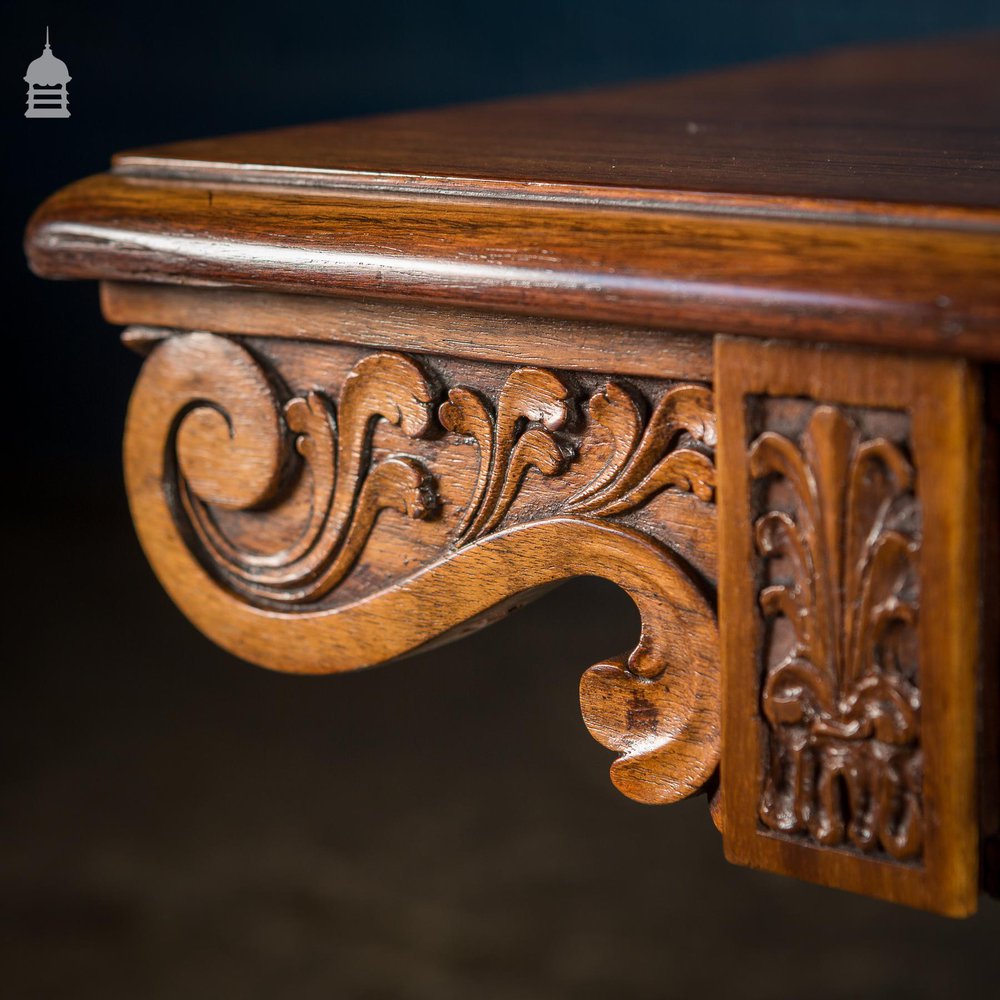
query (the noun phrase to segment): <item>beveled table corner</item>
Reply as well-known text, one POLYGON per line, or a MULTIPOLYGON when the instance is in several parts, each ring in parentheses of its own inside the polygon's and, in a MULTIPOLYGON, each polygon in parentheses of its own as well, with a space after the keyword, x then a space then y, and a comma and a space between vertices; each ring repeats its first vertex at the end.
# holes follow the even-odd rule
POLYGON ((579 693, 585 726, 614 756, 610 778, 627 797, 658 805, 705 792, 730 860, 959 917, 975 911, 981 889, 997 892, 1000 818, 1000 683, 997 666, 997 365, 1000 343, 1000 40, 996 35, 839 51, 682 79, 193 141, 117 154, 109 172, 67 186, 37 209, 25 237, 29 264, 42 277, 98 279, 104 315, 146 359, 129 407, 124 448, 127 493, 139 539, 161 583, 195 626, 234 655, 277 671, 330 674, 380 664, 470 633, 571 576, 600 575, 627 591, 643 619, 636 647, 584 670, 579 693))

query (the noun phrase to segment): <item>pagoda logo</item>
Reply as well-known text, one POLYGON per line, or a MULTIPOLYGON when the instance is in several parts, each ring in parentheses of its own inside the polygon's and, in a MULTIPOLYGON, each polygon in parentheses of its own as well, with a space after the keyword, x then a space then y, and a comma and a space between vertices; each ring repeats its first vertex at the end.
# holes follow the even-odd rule
POLYGON ((24 78, 28 85, 26 118, 70 118, 68 107, 68 83, 71 78, 66 64, 52 53, 49 38, 49 31, 46 27, 46 41, 42 54, 30 63, 24 78))

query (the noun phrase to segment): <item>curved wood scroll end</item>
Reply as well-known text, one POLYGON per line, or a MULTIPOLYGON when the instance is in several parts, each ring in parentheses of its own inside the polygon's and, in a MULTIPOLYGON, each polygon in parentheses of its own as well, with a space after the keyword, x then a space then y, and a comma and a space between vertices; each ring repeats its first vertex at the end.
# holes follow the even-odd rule
POLYGON ((580 687, 583 718, 598 742, 622 754, 612 767, 612 780, 627 796, 649 803, 672 802, 696 791, 711 777, 719 757, 719 679, 717 626, 703 567, 714 565, 714 419, 709 388, 667 384, 652 402, 615 381, 584 387, 553 372, 532 368, 482 371, 471 364, 328 346, 242 342, 202 332, 166 338, 149 354, 130 403, 125 445, 126 483, 139 538, 162 584, 194 624, 228 651, 271 669, 307 673, 340 672, 378 664, 467 631, 519 597, 573 576, 600 575, 626 590, 641 614, 643 635, 632 655, 587 670, 580 687), (677 529, 663 511, 681 511, 677 529))
POLYGON ((664 680, 649 680, 633 674, 622 660, 613 660, 596 665, 585 672, 580 683, 581 710, 587 727, 597 741, 620 755, 611 768, 611 779, 616 788, 631 799, 647 804, 665 804, 680 800, 698 791, 710 779, 718 764, 719 736, 718 707, 708 699, 680 695, 673 684, 664 680))

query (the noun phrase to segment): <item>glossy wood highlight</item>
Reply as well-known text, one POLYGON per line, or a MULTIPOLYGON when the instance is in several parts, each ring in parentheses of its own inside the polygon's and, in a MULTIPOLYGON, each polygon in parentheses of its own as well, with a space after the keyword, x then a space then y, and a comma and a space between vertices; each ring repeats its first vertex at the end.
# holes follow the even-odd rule
POLYGON ((1000 229, 856 223, 678 213, 648 208, 627 210, 514 201, 359 194, 303 188, 259 189, 247 185, 197 184, 102 175, 76 183, 50 198, 34 216, 26 238, 30 265, 42 276, 209 286, 218 284, 313 295, 351 295, 664 328, 832 340, 999 358, 1000 286, 982 279, 1000 267, 1000 229))

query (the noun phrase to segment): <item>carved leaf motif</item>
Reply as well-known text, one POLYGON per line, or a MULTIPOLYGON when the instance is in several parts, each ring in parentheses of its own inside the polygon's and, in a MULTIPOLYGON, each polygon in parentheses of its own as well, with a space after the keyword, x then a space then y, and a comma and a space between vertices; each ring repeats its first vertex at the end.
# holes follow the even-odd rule
POLYGON ((761 708, 771 730, 771 763, 766 775, 760 809, 761 820, 774 830, 807 835, 829 847, 848 841, 863 851, 881 849, 900 861, 918 856, 922 846, 922 817, 920 793, 919 693, 912 680, 915 673, 911 636, 916 622, 916 539, 892 524, 892 517, 912 499, 913 469, 899 446, 885 439, 863 441, 855 423, 836 407, 817 406, 798 444, 775 432, 763 432, 752 445, 748 459, 752 477, 785 479, 794 497, 794 516, 779 510, 766 511, 756 522, 757 549, 768 561, 782 561, 781 580, 763 587, 758 598, 765 617, 787 619, 793 634, 789 650, 765 675, 761 708))
POLYGON ((472 390, 460 386, 450 389, 447 400, 439 408, 439 420, 446 429, 458 435, 472 439, 477 443, 478 469, 471 500, 466 509, 459 527, 459 539, 467 534, 487 488, 494 451, 494 418, 484 400, 472 390))
POLYGON ((572 396, 564 384, 552 373, 536 368, 520 368, 511 373, 500 392, 494 420, 479 395, 461 386, 452 390, 439 411, 439 419, 446 428, 475 440, 479 454, 479 469, 475 489, 459 533, 459 545, 496 530, 516 497, 525 473, 532 467, 548 476, 559 475, 571 459, 573 451, 567 442, 560 440, 552 433, 563 429, 573 414, 572 396))
POLYGON ((588 412, 591 440, 609 448, 609 457, 603 469, 567 501, 567 508, 581 511, 586 509, 591 499, 615 481, 638 446, 643 431, 643 419, 641 410, 632 393, 626 388, 612 381, 591 397, 588 406, 588 412))
MULTIPOLYGON (((419 462, 407 456, 391 455, 373 465, 369 461, 369 445, 376 422, 386 420, 412 437, 423 437, 432 426, 432 393, 424 373, 414 361, 402 355, 384 353, 365 357, 352 368, 340 393, 339 420, 333 403, 317 391, 288 400, 283 409, 284 425, 294 438, 295 452, 310 466, 312 495, 308 522, 298 540, 288 548, 265 554, 245 551, 231 542, 215 522, 210 508, 219 501, 188 473, 188 455, 206 456, 205 447, 195 445, 184 433, 190 421, 204 411, 196 408, 182 418, 177 438, 178 467, 181 473, 178 489, 183 509, 214 570, 223 573, 228 584, 246 595, 278 602, 300 603, 317 600, 338 585, 356 561, 381 510, 392 509, 412 518, 425 518, 437 505, 431 473, 419 462)), ((284 437, 280 452, 272 457, 277 474, 293 460, 284 437)), ((274 396, 257 401, 261 407, 279 410, 274 396)))
MULTIPOLYGON (((640 506, 666 488, 692 493, 706 503, 714 498, 715 472, 711 452, 717 437, 710 389, 695 385, 680 385, 665 392, 645 425, 639 403, 629 389, 611 381, 589 399, 584 444, 604 449, 608 455, 601 469, 560 506, 563 512, 609 518, 640 506), (685 434, 690 444, 680 444, 685 434)), ((483 398, 466 387, 453 388, 438 414, 444 428, 475 441, 480 458, 475 487, 458 532, 459 546, 498 529, 520 491, 525 474, 532 468, 549 477, 563 474, 576 452, 564 430, 573 414, 572 396, 564 384, 552 374, 536 369, 519 369, 510 375, 499 396, 495 418, 483 398)))
POLYGON ((623 388, 612 383, 590 401, 590 412, 597 438, 613 441, 611 457, 594 481, 570 499, 566 508, 573 512, 612 516, 641 505, 662 490, 671 487, 693 493, 707 503, 714 497, 715 476, 714 465, 710 454, 687 447, 678 447, 678 439, 686 432, 692 440, 708 448, 715 447, 716 433, 711 391, 703 386, 683 385, 672 388, 663 395, 644 429, 636 403, 623 388))

